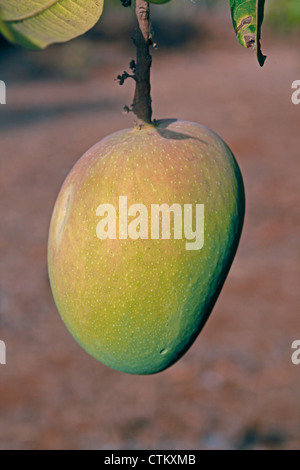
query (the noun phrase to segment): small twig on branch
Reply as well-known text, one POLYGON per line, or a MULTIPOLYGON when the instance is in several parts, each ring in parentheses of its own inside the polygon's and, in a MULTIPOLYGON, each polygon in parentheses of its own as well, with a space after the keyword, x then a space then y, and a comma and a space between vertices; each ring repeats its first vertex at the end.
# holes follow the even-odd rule
POLYGON ((123 85, 124 84, 126 79, 130 78, 135 79, 135 75, 131 74, 127 73, 129 72, 124 71, 122 74, 118 75, 116 79, 119 83, 121 85, 123 85))

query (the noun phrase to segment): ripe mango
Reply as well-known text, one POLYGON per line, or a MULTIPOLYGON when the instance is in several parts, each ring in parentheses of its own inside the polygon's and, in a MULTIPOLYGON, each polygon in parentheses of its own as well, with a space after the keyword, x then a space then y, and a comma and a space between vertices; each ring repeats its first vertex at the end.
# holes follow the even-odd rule
MULTIPOLYGON (((243 180, 236 161, 229 148, 214 132, 199 124, 176 120, 163 120, 150 125, 123 130, 106 137, 85 153, 68 175, 57 198, 50 225, 48 248, 49 275, 53 294, 58 310, 68 330, 86 351, 104 364, 120 371, 135 374, 151 374, 164 370, 178 360, 189 348, 205 324, 219 295, 235 255, 242 229, 245 206, 243 180), (154 204, 182 207, 204 207, 203 246, 199 249, 187 249, 184 233, 181 240, 172 235, 175 224, 175 216, 170 220, 171 234, 169 238, 151 238, 150 207, 154 204), (119 197, 127 197, 128 205, 143 204, 148 210, 149 237, 120 238, 119 197), (117 228, 115 238, 100 239, 96 232, 100 220, 98 208, 103 203, 115 207, 117 228)), ((196 214, 194 209, 191 229, 195 230, 196 214)), ((129 214, 128 223, 136 220, 129 214)), ((136 222, 136 232, 140 228, 136 222)))

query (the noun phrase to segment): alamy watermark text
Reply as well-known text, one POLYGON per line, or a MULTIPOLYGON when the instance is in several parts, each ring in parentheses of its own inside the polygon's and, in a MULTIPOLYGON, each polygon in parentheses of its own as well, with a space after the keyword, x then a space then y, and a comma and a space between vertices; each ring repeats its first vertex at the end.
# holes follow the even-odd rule
POLYGON ((6 347, 5 342, 0 340, 0 365, 5 365, 6 363, 6 347))
POLYGON ((167 240, 171 239, 171 225, 173 225, 173 240, 186 239, 185 250, 200 250, 204 244, 204 204, 196 204, 194 209, 192 204, 184 204, 183 207, 179 204, 174 203, 170 206, 167 204, 151 204, 150 210, 143 204, 134 204, 128 207, 127 196, 120 196, 119 201, 118 210, 111 204, 102 204, 97 207, 95 215, 101 218, 96 227, 96 232, 97 236, 100 240, 115 239, 125 240, 129 238, 133 240, 142 239, 151 239, 156 240, 160 239, 167 240), (173 218, 173 224, 171 224, 171 213, 173 218), (128 223, 128 216, 132 219, 128 223), (195 230, 192 229, 195 224, 195 230))
POLYGON ((4 81, 0 80, 0 104, 6 104, 6 85, 4 81))
POLYGON ((292 103, 296 105, 300 104, 300 80, 294 80, 292 84, 292 89, 295 89, 295 91, 293 92, 291 97, 292 103))

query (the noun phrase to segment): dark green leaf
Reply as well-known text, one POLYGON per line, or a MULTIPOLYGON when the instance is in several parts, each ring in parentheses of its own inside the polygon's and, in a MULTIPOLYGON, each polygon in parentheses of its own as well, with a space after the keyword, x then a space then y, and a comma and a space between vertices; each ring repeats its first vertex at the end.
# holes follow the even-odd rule
POLYGON ((262 67, 267 57, 262 54, 260 41, 261 39, 261 29, 264 17, 264 8, 265 0, 229 0, 233 23, 238 40, 242 46, 249 48, 253 48, 256 50, 258 61, 262 67))

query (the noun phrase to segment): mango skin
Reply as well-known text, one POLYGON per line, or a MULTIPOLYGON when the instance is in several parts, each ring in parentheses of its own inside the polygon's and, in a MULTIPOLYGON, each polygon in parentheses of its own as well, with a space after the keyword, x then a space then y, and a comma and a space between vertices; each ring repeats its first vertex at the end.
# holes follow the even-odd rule
POLYGON ((241 173, 229 148, 214 132, 199 124, 175 120, 161 120, 156 125, 123 130, 108 136, 87 151, 75 165, 67 177, 58 196, 51 220, 48 245, 48 263, 50 283, 56 304, 65 325, 77 341, 89 354, 109 367, 131 374, 152 374, 164 370, 177 361, 189 348, 203 327, 213 308, 231 266, 241 234, 245 207, 244 188, 241 173), (128 204, 143 203, 150 210, 151 204, 205 204, 205 239, 203 248, 197 251, 186 251, 184 238, 180 240, 140 240, 100 240, 96 234, 98 218, 95 211, 100 204, 109 203, 118 208, 119 195, 128 196, 128 204))

